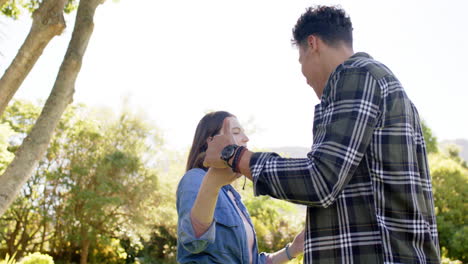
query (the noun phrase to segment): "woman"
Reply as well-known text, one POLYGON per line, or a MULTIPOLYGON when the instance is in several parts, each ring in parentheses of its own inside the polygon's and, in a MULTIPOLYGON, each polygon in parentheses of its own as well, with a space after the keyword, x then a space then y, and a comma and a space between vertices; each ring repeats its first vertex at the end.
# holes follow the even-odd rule
POLYGON ((227 112, 220 111, 207 114, 202 118, 197 127, 187 163, 186 172, 179 184, 177 192, 178 232, 178 243, 177 262, 182 263, 221 263, 225 264, 244 263, 260 264, 267 263, 285 263, 303 252, 304 232, 297 235, 294 241, 281 250, 272 254, 259 253, 254 229, 249 215, 238 193, 230 184, 242 175, 233 173, 232 169, 208 169, 203 166, 204 155, 207 148, 207 143, 213 136, 223 133, 223 129, 229 126, 237 145, 245 146, 249 140, 245 134, 236 117, 227 112), (224 125, 224 122, 229 122, 229 125, 224 125))

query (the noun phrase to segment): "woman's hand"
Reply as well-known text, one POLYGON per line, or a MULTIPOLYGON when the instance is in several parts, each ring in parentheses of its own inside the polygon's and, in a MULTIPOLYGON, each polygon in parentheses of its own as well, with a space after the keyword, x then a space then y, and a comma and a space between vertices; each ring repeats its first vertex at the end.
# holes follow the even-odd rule
POLYGON ((292 256, 295 257, 296 257, 302 253, 303 253, 304 249, 304 236, 305 230, 303 229, 294 239, 290 246, 290 251, 292 256))
POLYGON ((220 158, 222 150, 227 146, 232 144, 236 144, 236 140, 235 140, 231 130, 231 126, 228 118, 224 118, 223 125, 219 135, 216 135, 211 138, 208 143, 208 146, 203 164, 205 167, 218 168, 229 168, 225 161, 220 158))
POLYGON ((206 176, 208 181, 210 185, 216 188, 220 188, 231 183, 241 176, 240 174, 236 173, 233 172, 231 168, 226 168, 222 169, 218 168, 209 168, 209 169, 206 176))

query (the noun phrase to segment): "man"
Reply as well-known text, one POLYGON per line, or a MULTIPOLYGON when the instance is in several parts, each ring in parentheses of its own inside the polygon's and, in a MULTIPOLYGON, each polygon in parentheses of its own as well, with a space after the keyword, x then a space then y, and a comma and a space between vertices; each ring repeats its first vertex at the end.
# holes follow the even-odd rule
POLYGON ((439 263, 440 256, 431 183, 426 156, 425 145, 417 111, 395 76, 388 68, 365 53, 354 53, 352 45, 352 24, 345 12, 337 7, 318 6, 308 9, 299 19, 293 30, 294 42, 298 48, 302 73, 321 101, 315 108, 313 143, 312 148, 305 159, 285 159, 274 153, 253 153, 242 147, 235 146, 229 133, 215 136, 209 144, 205 160, 205 165, 222 168, 229 166, 253 180, 255 195, 269 195, 276 198, 307 205, 306 236, 304 247, 305 263, 439 263))

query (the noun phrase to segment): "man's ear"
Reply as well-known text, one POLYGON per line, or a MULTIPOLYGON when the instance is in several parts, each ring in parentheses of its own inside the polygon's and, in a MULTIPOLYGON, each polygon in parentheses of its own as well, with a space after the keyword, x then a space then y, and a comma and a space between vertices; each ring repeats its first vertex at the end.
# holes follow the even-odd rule
POLYGON ((313 35, 309 35, 307 38, 307 48, 310 49, 312 50, 310 51, 316 51, 318 48, 319 40, 317 36, 313 35))

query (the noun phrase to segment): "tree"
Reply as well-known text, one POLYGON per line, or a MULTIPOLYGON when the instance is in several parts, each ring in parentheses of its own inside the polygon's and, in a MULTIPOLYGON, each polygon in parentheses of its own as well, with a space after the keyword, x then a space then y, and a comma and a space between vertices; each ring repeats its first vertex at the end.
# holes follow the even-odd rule
POLYGON ((464 262, 468 261, 468 228, 466 224, 468 221, 468 203, 466 194, 468 193, 468 169, 462 166, 459 160, 452 157, 441 154, 430 154, 430 164, 432 180, 434 191, 434 199, 435 203, 439 236, 441 247, 445 248, 449 257, 458 259, 464 262))
POLYGON ((11 128, 8 124, 4 124, 0 122, 0 173, 3 173, 4 170, 11 161, 13 158, 13 154, 7 150, 8 146, 8 139, 12 136, 13 132, 11 128))
POLYGON ((154 215, 150 212, 155 208, 150 204, 158 201, 156 196, 157 184, 156 172, 143 166, 143 155, 151 155, 151 146, 145 143, 150 131, 142 122, 124 113, 116 122, 109 125, 88 124, 83 120, 74 125, 81 128, 67 135, 68 143, 64 149, 68 163, 58 171, 56 177, 60 177, 64 183, 72 182, 64 210, 63 221, 72 231, 72 241, 80 242, 81 263, 86 264, 89 250, 94 242, 127 235, 129 230, 141 230, 145 225, 147 218, 154 215), (68 177, 63 177, 64 173, 68 177))
POLYGON ((143 263, 176 263, 177 237, 177 214, 175 206, 176 202, 176 192, 178 183, 185 171, 185 165, 187 153, 180 153, 164 149, 162 149, 163 157, 155 157, 158 162, 158 174, 159 178, 158 191, 159 196, 158 203, 155 213, 156 217, 150 221, 150 230, 149 237, 140 237, 140 243, 130 243, 127 241, 121 241, 122 244, 130 258, 127 263, 133 263, 136 257, 143 263))
MULTIPOLYGON (((2 115, 7 105, 33 67, 52 38, 62 33, 65 27, 65 21, 63 15, 63 10, 65 6, 66 0, 44 0, 38 9, 34 11, 32 17, 33 21, 31 29, 27 37, 15 58, 0 79, 0 116, 2 115)), ((13 10, 16 8, 13 1, 9 9, 13 10)), ((10 12, 11 16, 14 16, 15 12, 10 12)))
MULTIPOLYGON (((46 238, 45 236, 39 237, 40 233, 45 233, 41 229, 45 224, 47 220, 42 213, 46 203, 42 197, 40 188, 45 183, 39 184, 44 178, 39 173, 35 172, 22 189, 19 197, 15 200, 10 209, 5 212, 1 219, 0 230, 0 240, 6 244, 0 243, 0 247, 5 250, 7 254, 11 255, 15 254, 16 258, 21 258, 26 251, 42 250, 42 246, 46 238)), ((16 151, 27 134, 31 129, 40 112, 40 108, 30 103, 21 101, 14 101, 6 110, 0 122, 11 130, 6 143, 7 152, 11 155, 16 151)), ((11 162, 11 158, 4 159, 0 157, 0 163, 7 164, 11 162)))
POLYGON ((284 247, 287 243, 291 242, 294 238, 304 227, 305 216, 299 217, 298 211, 296 205, 288 203, 266 196, 260 196, 262 197, 251 198, 245 201, 246 206, 248 209, 255 227, 258 238, 259 249, 268 252, 274 252, 284 247))
MULTIPOLYGON (((45 156, 40 162, 33 175, 22 189, 22 193, 0 220, 0 237, 11 244, 3 245, 11 256, 12 252, 47 251, 50 255, 68 262, 76 259, 76 252, 80 252, 79 261, 85 264, 89 258, 93 262, 102 262, 109 263, 110 254, 103 254, 111 248, 115 248, 115 241, 122 239, 135 241, 142 237, 148 238, 155 219, 159 219, 157 205, 162 203, 165 197, 160 194, 161 190, 154 165, 154 158, 158 153, 162 141, 156 128, 150 125, 142 118, 126 111, 116 119, 106 114, 101 118, 95 117, 83 106, 72 106, 62 117, 45 156)), ((28 103, 15 101, 7 110, 2 121, 18 133, 11 139, 10 150, 14 151, 31 128, 40 110, 28 103)))
POLYGON ((437 138, 433 135, 432 131, 423 119, 421 123, 423 134, 423 136, 425 140, 426 148, 427 153, 437 153, 438 151, 438 147, 437 138))
POLYGON ((0 0, 0 9, 3 9, 3 7, 7 1, 8 0, 0 0))
POLYGON ((84 55, 93 30, 93 20, 95 11, 97 7, 104 0, 82 0, 79 4, 74 28, 70 42, 53 88, 40 115, 31 131, 25 139, 23 143, 16 153, 15 157, 6 170, 0 177, 2 184, 0 187, 0 216, 4 213, 24 184, 28 179, 41 158, 42 158, 52 137, 54 130, 67 106, 71 103, 74 91, 74 85, 81 67, 82 60, 84 55))
POLYGON ((38 181, 40 181, 40 177, 34 175, 22 189, 20 196, 15 201, 7 212, 1 218, 2 222, 0 226, 3 230, 0 234, 0 238, 2 241, 0 244, 4 248, 2 253, 6 253, 10 255, 16 254, 16 258, 21 258, 26 252, 38 250, 41 243, 41 229, 46 219, 42 217, 41 210, 43 206, 37 206, 36 201, 41 201, 38 181))

